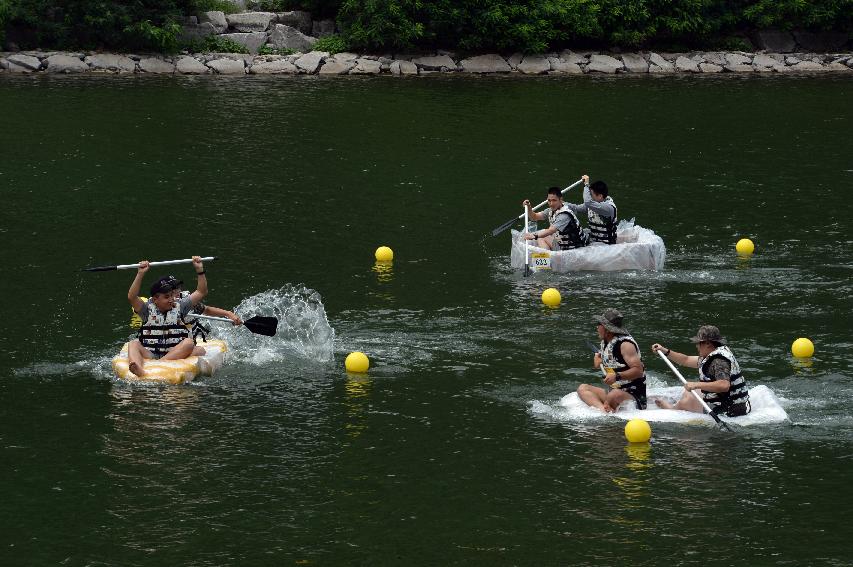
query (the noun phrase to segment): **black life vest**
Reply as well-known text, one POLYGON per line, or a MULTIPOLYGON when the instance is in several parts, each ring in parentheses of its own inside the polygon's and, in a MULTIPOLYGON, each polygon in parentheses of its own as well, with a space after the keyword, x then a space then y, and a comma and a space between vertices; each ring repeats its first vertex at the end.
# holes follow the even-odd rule
POLYGON ((699 377, 701 382, 711 382, 717 380, 708 375, 711 362, 717 358, 723 358, 731 364, 730 377, 730 387, 728 391, 720 393, 702 391, 702 397, 714 413, 723 413, 746 414, 749 410, 741 412, 732 407, 740 404, 747 404, 749 400, 747 385, 740 367, 731 350, 726 346, 719 346, 706 357, 699 359, 699 377))
POLYGON ((614 210, 614 217, 603 217, 591 209, 587 208, 588 218, 588 223, 590 240, 594 242, 600 242, 608 244, 616 244, 617 232, 616 228, 618 222, 617 213, 617 209, 612 198, 608 196, 603 202, 612 205, 614 210))
POLYGON ((567 250, 584 247, 589 244, 588 236, 581 230, 580 223, 576 215, 564 204, 561 208, 555 211, 549 209, 548 216, 548 220, 551 226, 555 226, 555 221, 558 215, 563 214, 568 214, 570 219, 568 224, 564 230, 555 232, 553 236, 555 245, 558 250, 567 250))
POLYGON ((148 311, 148 316, 140 328, 138 336, 141 344, 158 358, 162 357, 169 351, 190 335, 186 322, 180 314, 180 307, 177 302, 167 313, 162 313, 156 306, 150 298, 147 303, 148 311))

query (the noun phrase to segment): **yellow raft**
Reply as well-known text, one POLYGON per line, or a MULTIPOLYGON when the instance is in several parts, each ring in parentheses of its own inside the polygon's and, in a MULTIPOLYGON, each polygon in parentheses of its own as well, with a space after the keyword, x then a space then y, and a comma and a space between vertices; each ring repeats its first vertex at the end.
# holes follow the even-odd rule
POLYGON ((206 354, 199 356, 192 356, 185 359, 173 360, 146 360, 144 365, 145 375, 141 378, 129 371, 127 353, 128 343, 125 343, 120 352, 112 361, 112 367, 117 377, 121 379, 164 384, 182 384, 191 381, 200 375, 211 376, 223 365, 228 348, 223 340, 210 340, 208 341, 199 341, 196 345, 206 348, 206 354))

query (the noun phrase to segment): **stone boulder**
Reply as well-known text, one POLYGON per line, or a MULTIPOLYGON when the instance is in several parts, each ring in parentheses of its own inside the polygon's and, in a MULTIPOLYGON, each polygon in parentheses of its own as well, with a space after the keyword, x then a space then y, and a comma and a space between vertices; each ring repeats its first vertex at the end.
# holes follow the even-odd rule
POLYGON ((243 33, 260 32, 264 32, 269 28, 272 21, 277 20, 276 14, 267 12, 245 12, 247 13, 230 14, 225 16, 229 27, 243 33))
POLYGON ((277 14, 278 19, 278 23, 286 25, 298 29, 302 34, 309 35, 312 33, 312 20, 309 12, 301 11, 290 11, 277 14))
POLYGON ((349 72, 353 75, 366 74, 372 75, 381 73, 381 62, 374 60, 361 58, 356 60, 356 66, 349 72))
POLYGON ((179 41, 184 42, 188 42, 205 38, 205 37, 219 33, 214 25, 210 21, 197 24, 186 24, 182 26, 182 30, 179 36, 179 41))
POLYGON ((589 55, 580 53, 576 53, 570 50, 566 49, 559 53, 559 58, 569 63, 573 63, 577 65, 586 65, 589 61, 589 55))
POLYGON ((753 34, 751 38, 753 42, 759 49, 769 51, 781 53, 789 53, 794 51, 796 47, 796 43, 794 37, 790 32, 779 30, 761 30, 753 34))
POLYGON ((495 54, 486 54, 464 59, 459 62, 459 66, 463 72, 472 73, 503 73, 510 72, 512 69, 505 59, 495 54))
POLYGON ((329 36, 335 34, 335 24, 334 20, 321 20, 319 21, 313 21, 312 27, 311 36, 319 38, 329 36))
POLYGON ((513 71, 517 70, 518 66, 524 58, 524 55, 521 53, 513 53, 510 57, 506 59, 507 63, 513 71))
POLYGON ((97 54, 88 56, 83 61, 95 72, 130 73, 136 72, 136 62, 126 56, 111 54, 97 54))
POLYGON ((49 73, 77 73, 86 72, 90 70, 89 66, 77 57, 63 54, 51 55, 46 60, 46 71, 49 73))
POLYGON ((581 74, 584 72, 579 65, 562 59, 558 57, 549 57, 549 61, 551 68, 549 73, 562 74, 581 74))
POLYGON ((752 57, 741 53, 728 53, 725 55, 726 63, 723 68, 731 72, 752 72, 755 70, 752 66, 752 57))
POLYGON ((702 54, 702 59, 705 63, 709 63, 717 66, 724 67, 727 63, 725 53, 719 52, 707 52, 702 54))
POLYGON ((210 73, 210 69, 202 63, 193 57, 185 56, 179 59, 176 63, 176 69, 178 73, 189 75, 206 74, 210 73))
POLYGON ((589 64, 586 69, 586 72, 591 73, 589 72, 607 73, 611 74, 623 69, 625 68, 622 62, 608 55, 598 54, 591 55, 589 64))
POLYGON ((821 64, 814 61, 801 61, 789 67, 791 71, 804 72, 822 71, 826 68, 821 64))
POLYGON ((347 59, 341 60, 334 58, 329 58, 323 64, 318 73, 321 75, 340 75, 347 74, 356 67, 356 61, 347 59))
POLYGON ((311 51, 311 52, 304 54, 295 61, 295 66, 310 74, 316 72, 322 63, 330 54, 326 52, 311 51))
POLYGON ((227 75, 242 75, 246 73, 244 61, 240 60, 227 59, 223 58, 224 59, 216 59, 207 63, 208 67, 218 74, 227 75))
POLYGON ((649 70, 650 73, 666 73, 673 72, 674 68, 673 64, 662 56, 656 53, 651 53, 649 56, 649 61, 650 65, 649 70))
POLYGON ((295 28, 284 24, 276 24, 269 36, 268 40, 268 44, 276 49, 288 49, 304 53, 310 51, 318 39, 305 35, 295 28))
POLYGON ((627 53, 621 56, 622 61, 626 70, 631 73, 647 73, 649 70, 649 64, 641 54, 627 53))
POLYGON ((259 60, 253 64, 249 69, 249 73, 254 74, 297 74, 300 70, 290 61, 281 57, 281 59, 269 60, 259 60))
POLYGON ((389 71, 394 75, 418 75, 418 69, 416 65, 410 61, 400 60, 393 60, 389 66, 389 71))
POLYGON ((752 62, 753 68, 759 71, 765 72, 768 71, 772 71, 775 66, 780 62, 771 56, 764 54, 756 54, 752 62))
POLYGON ((694 73, 699 72, 699 68, 696 61, 690 58, 683 56, 679 56, 675 62, 675 67, 677 71, 682 72, 689 72, 694 73))
POLYGON ((448 55, 435 55, 437 56, 418 57, 413 59, 412 62, 420 69, 427 71, 457 71, 457 64, 448 55))
POLYGON ((143 73, 158 74, 172 74, 175 70, 175 65, 162 59, 156 58, 142 58, 138 63, 139 71, 143 73))
POLYGON ((252 54, 257 54, 261 47, 267 43, 267 34, 264 32, 251 32, 247 33, 237 33, 221 34, 219 37, 231 40, 243 46, 252 54))
POLYGON ((712 63, 703 62, 698 64, 699 72, 706 73, 719 73, 723 71, 723 67, 712 63))
POLYGON ((208 23, 212 25, 216 34, 225 32, 228 27, 228 23, 224 13, 220 11, 208 11, 197 14, 199 24, 208 23))
POLYGON ((8 68, 10 72, 21 73, 29 73, 34 71, 38 71, 41 67, 42 63, 40 59, 34 56, 23 54, 13 54, 7 58, 8 68))
POLYGON ((517 67, 518 71, 524 74, 543 74, 551 70, 551 65, 547 58, 541 55, 526 55, 522 61, 517 67))

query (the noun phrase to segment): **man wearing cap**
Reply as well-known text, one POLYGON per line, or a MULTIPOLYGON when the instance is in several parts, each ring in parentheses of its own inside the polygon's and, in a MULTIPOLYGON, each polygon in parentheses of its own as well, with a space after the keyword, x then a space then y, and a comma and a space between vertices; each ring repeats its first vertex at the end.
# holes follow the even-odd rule
POLYGON ((548 208, 547 214, 533 211, 528 200, 524 200, 522 204, 527 208, 529 219, 534 220, 548 220, 550 227, 541 231, 527 232, 523 233, 523 238, 534 241, 534 245, 552 250, 567 250, 584 247, 590 243, 588 237, 581 227, 577 216, 563 203, 561 189, 557 187, 549 187, 547 197, 548 208))
POLYGON ((198 288, 187 297, 175 302, 173 295, 173 289, 177 280, 171 276, 161 278, 151 286, 149 299, 145 303, 139 296, 142 280, 149 267, 147 259, 140 262, 137 273, 128 292, 128 299, 134 311, 139 315, 142 322, 138 338, 130 342, 128 346, 129 370, 138 377, 144 376, 144 361, 148 359, 161 359, 172 360, 186 358, 192 355, 195 344, 189 333, 184 317, 207 295, 207 281, 203 264, 200 256, 193 256, 193 264, 198 276, 198 288))
POLYGON ((636 403, 637 409, 646 409, 647 402, 644 366, 642 362, 639 345, 624 327, 624 317, 618 310, 610 308, 604 310, 603 314, 594 318, 601 343, 600 351, 594 356, 594 367, 599 368, 603 364, 606 371, 604 382, 609 386, 609 390, 583 383, 577 390, 578 397, 588 405, 602 410, 607 413, 616 411, 623 402, 632 400, 636 403))
POLYGON ((705 325, 700 327, 696 335, 690 339, 697 347, 699 356, 691 356, 674 351, 656 342, 652 347, 654 352, 662 351, 667 358, 679 365, 699 369, 699 382, 686 382, 684 386, 686 391, 674 406, 664 400, 656 399, 656 403, 660 408, 683 410, 702 413, 703 407, 690 392, 694 390, 700 390, 702 398, 715 414, 723 414, 730 417, 746 415, 751 411, 747 385, 737 361, 717 327, 712 325, 705 325))

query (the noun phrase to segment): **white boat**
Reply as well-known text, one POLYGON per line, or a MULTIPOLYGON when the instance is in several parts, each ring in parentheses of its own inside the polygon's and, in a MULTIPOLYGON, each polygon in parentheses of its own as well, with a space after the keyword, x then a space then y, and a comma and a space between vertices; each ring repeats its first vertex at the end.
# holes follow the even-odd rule
MULTIPOLYGON (((582 248, 563 251, 550 251, 544 248, 529 246, 530 257, 529 262, 531 270, 536 271, 550 270, 556 272, 589 271, 648 270, 662 270, 665 262, 666 250, 663 240, 651 230, 635 224, 633 220, 622 220, 617 227, 617 243, 612 245, 598 243, 582 248)), ((525 246, 521 238, 521 232, 513 229, 511 233, 512 237, 510 261, 513 268, 523 269, 525 265, 525 246)))
MULTIPOLYGON (((662 398, 674 404, 684 392, 683 386, 657 388, 651 386, 647 391, 648 409, 639 411, 633 401, 624 402, 616 412, 607 414, 592 408, 582 401, 575 392, 566 395, 553 405, 543 403, 535 400, 531 401, 531 413, 544 414, 561 421, 582 422, 616 418, 627 421, 636 418, 644 419, 649 422, 665 422, 716 427, 715 421, 710 415, 678 410, 657 409, 654 398, 662 398)), ((721 421, 742 426, 763 425, 791 422, 779 399, 771 389, 763 384, 749 388, 751 412, 744 416, 734 417, 720 416, 721 421)))

